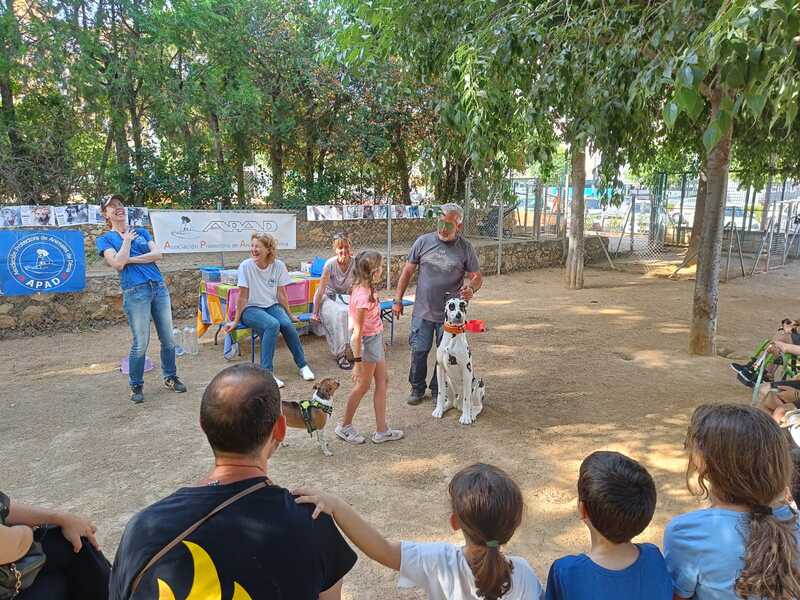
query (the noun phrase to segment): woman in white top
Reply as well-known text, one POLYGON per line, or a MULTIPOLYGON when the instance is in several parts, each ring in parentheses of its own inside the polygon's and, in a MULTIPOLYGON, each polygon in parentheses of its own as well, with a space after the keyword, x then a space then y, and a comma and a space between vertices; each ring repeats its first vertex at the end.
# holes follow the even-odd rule
POLYGON ((504 554, 500 548, 509 541, 521 522, 524 507, 521 489, 507 474, 498 468, 487 464, 475 464, 462 470, 454 476, 449 486, 452 513, 449 520, 453 530, 462 530, 465 544, 461 546, 445 543, 390 542, 364 520, 345 502, 336 496, 302 489, 292 491, 298 504, 311 503, 316 505, 312 518, 324 512, 332 516, 343 533, 370 558, 400 573, 398 587, 422 587, 430 600, 540 600, 543 596, 543 589, 536 575, 525 559, 504 554))
POLYGON ((350 335, 348 321, 348 299, 353 283, 353 270, 355 262, 352 257, 352 245, 350 239, 344 235, 338 233, 333 240, 334 255, 325 263, 318 288, 315 294, 312 320, 320 323, 332 354, 336 357, 339 367, 347 370, 352 368, 352 351, 349 344, 350 335))
MULTIPOLYGON (((251 238, 250 258, 243 261, 238 268, 238 286, 240 290, 236 308, 235 319, 224 328, 229 332, 236 328, 240 322, 255 332, 261 339, 261 368, 273 372, 273 359, 278 333, 282 334, 304 381, 310 381, 316 378, 307 364, 299 336, 293 324, 299 320, 291 313, 285 286, 292 283, 284 263, 277 259, 277 245, 275 239, 266 234, 253 234, 251 238)), ((283 387, 284 383, 273 375, 279 387, 283 387)))

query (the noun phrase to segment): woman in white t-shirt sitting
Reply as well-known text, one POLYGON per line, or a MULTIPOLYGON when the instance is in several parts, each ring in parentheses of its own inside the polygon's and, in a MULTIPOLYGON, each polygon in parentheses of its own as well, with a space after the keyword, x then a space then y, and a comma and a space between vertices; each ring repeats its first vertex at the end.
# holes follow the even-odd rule
POLYGON ((449 521, 451 529, 463 531, 464 546, 441 542, 391 542, 365 521, 343 500, 336 496, 305 489, 293 490, 297 504, 316 504, 312 519, 324 512, 332 516, 343 533, 370 558, 400 573, 398 586, 403 588, 418 587, 425 591, 429 600, 538 600, 545 594, 536 575, 526 560, 520 557, 505 555, 501 549, 511 538, 521 522, 524 506, 521 489, 504 471, 491 465, 478 463, 463 469, 450 480, 449 491, 452 512, 449 521))
MULTIPOLYGON (((275 239, 266 234, 253 234, 251 238, 250 258, 243 261, 238 268, 238 286, 240 290, 234 320, 224 328, 228 333, 236 328, 240 322, 255 332, 261 339, 261 367, 273 373, 273 359, 278 333, 282 334, 290 350, 304 380, 311 381, 315 376, 307 364, 299 336, 293 324, 299 320, 290 311, 285 285, 292 283, 284 263, 277 259, 277 245, 275 239)), ((272 374, 279 387, 283 387, 284 383, 272 374)))

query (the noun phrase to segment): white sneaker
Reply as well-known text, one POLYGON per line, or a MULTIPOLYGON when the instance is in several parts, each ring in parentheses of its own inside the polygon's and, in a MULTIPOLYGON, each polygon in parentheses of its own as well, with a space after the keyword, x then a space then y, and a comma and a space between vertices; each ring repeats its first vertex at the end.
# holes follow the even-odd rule
POLYGON ((285 383, 281 380, 275 376, 273 374, 273 377, 279 389, 284 387, 285 385, 285 383))
POLYGON ((307 365, 300 369, 300 373, 302 377, 305 381, 312 381, 315 379, 315 375, 307 365))

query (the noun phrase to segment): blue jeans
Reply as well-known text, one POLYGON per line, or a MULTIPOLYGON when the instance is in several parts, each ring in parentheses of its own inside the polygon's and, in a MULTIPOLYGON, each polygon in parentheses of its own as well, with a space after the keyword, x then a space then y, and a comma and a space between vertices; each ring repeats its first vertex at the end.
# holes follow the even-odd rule
POLYGON ((175 344, 172 333, 173 326, 169 291, 163 281, 148 281, 148 282, 123 290, 123 305, 133 336, 133 342, 129 356, 129 381, 131 386, 142 386, 146 354, 149 342, 151 319, 155 324, 157 333, 161 346, 161 365, 164 378, 176 376, 176 365, 175 344))
MULTIPOLYGON (((420 396, 425 392, 426 386, 428 356, 435 339, 437 347, 442 337, 442 323, 437 323, 412 316, 409 338, 412 354, 409 376, 409 381, 413 393, 420 396)), ((429 385, 434 399, 438 391, 438 385, 435 366, 429 385)))
POLYGON ((298 368, 302 368, 307 365, 299 336, 292 321, 281 304, 274 304, 268 308, 249 306, 243 311, 240 319, 243 324, 249 328, 261 338, 261 367, 266 370, 273 371, 273 361, 278 333, 282 334, 298 368))

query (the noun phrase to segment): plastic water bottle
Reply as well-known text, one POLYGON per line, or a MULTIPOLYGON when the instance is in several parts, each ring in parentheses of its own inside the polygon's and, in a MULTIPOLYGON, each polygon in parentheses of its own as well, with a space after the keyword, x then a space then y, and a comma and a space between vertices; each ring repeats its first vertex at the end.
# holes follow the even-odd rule
POLYGON ((190 340, 189 345, 191 350, 190 351, 193 356, 199 355, 199 342, 197 336, 196 331, 194 327, 189 327, 189 332, 190 340))
POLYGON ((175 346, 175 352, 176 356, 181 356, 185 354, 183 336, 180 329, 174 327, 172 333, 175 346))
POLYGON ((191 345, 192 341, 191 334, 191 329, 188 325, 183 328, 183 340, 184 350, 186 355, 191 355, 192 351, 192 347, 191 345))

